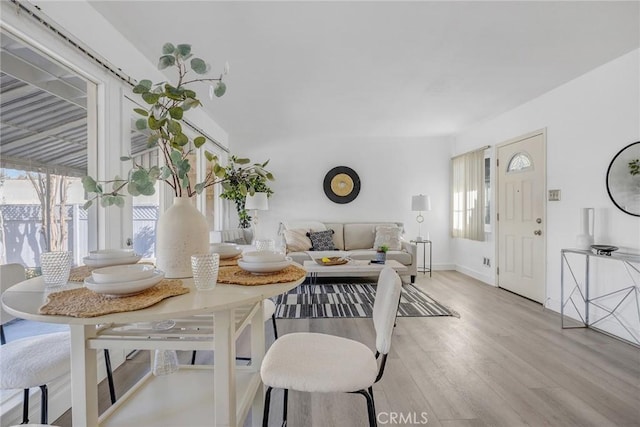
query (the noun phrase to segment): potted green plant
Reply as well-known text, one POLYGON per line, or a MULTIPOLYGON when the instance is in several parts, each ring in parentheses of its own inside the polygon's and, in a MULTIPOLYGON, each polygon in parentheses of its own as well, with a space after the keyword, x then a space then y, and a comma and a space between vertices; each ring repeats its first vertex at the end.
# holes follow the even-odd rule
POLYGON ((386 254, 389 249, 388 245, 383 244, 376 249, 376 256, 375 261, 378 263, 384 264, 386 261, 386 254))
POLYGON ((640 159, 634 159, 628 163, 629 171, 629 173, 633 176, 640 175, 640 159))
MULTIPOLYGON (((154 184, 159 180, 170 186, 175 194, 174 205, 162 214, 158 222, 156 240, 156 265, 165 271, 167 277, 190 277, 190 254, 208 252, 208 243, 209 230, 204 217, 189 200, 208 187, 234 179, 249 183, 253 180, 274 180, 273 175, 265 169, 268 162, 251 164, 249 159, 232 156, 230 162, 234 175, 229 175, 229 168, 221 165, 217 156, 207 150, 203 153, 206 160, 212 164, 211 172, 206 174, 201 182, 192 182, 189 173, 192 168, 188 157, 205 145, 206 137, 199 135, 192 139, 183 132, 184 116, 187 111, 202 105, 191 85, 198 83, 215 83, 214 94, 218 97, 223 96, 227 89, 222 77, 228 72, 228 65, 219 77, 211 78, 197 77, 209 73, 210 66, 203 60, 192 55, 191 45, 164 43, 158 63, 158 69, 175 68, 177 72, 177 82, 173 84, 166 81, 154 84, 151 80, 140 80, 133 89, 133 93, 140 95, 147 108, 133 109, 140 117, 135 123, 136 129, 149 131, 148 148, 158 147, 164 165, 147 167, 140 164, 131 156, 122 156, 121 161, 131 161, 131 168, 125 177, 116 176, 111 180, 99 181, 89 176, 84 177, 82 181, 87 197, 85 208, 89 208, 94 201, 99 200, 103 207, 114 205, 123 207, 125 193, 134 196, 155 194, 154 184)), ((251 195, 256 190, 247 186, 246 191, 251 195)))
POLYGON ((268 180, 267 176, 258 174, 250 176, 245 175, 237 168, 235 156, 231 156, 230 162, 225 169, 227 180, 222 183, 223 191, 220 195, 220 197, 234 202, 239 221, 238 228, 250 228, 252 219, 245 207, 245 203, 247 194, 253 194, 257 192, 264 193, 269 197, 274 193, 267 184, 268 180))

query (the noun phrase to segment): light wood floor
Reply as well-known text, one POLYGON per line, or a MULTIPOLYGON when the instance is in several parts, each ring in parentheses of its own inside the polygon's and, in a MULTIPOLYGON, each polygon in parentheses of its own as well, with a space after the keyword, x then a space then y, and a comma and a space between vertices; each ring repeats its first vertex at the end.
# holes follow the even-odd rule
MULTIPOLYGON (((462 318, 399 318, 394 334, 392 350, 384 377, 374 388, 380 425, 420 425, 424 415, 428 419, 427 426, 611 426, 640 426, 640 349, 594 331, 583 329, 561 330, 559 315, 543 309, 540 305, 502 290, 489 286, 456 272, 446 271, 418 277, 417 285, 437 300, 459 312, 462 318)), ((343 394, 307 394, 292 392, 289 399, 289 427, 367 426, 366 412, 362 396, 343 394)), ((312 319, 308 320, 278 320, 280 334, 296 331, 326 332, 359 340, 373 346, 374 338, 370 319, 312 319)), ((142 354, 115 371, 120 394, 148 368, 147 354, 142 354)), ((270 427, 281 424, 281 391, 273 393, 270 427)), ((109 405, 105 384, 101 384, 101 411, 109 405)), ((68 412, 54 423, 62 427, 71 426, 68 412)), ((207 363, 212 357, 201 352, 198 362, 207 363)))

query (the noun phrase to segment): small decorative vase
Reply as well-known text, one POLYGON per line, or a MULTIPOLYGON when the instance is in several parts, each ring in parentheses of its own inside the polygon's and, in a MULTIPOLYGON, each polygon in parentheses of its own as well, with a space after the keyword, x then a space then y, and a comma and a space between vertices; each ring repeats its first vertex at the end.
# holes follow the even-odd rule
POLYGON ((209 234, 208 225, 205 217, 193 204, 190 198, 186 197, 174 198, 174 203, 167 211, 160 215, 157 223, 156 242, 156 267, 165 272, 165 278, 185 278, 192 277, 191 260, 191 255, 209 253, 209 234))
POLYGON ((382 251, 377 251, 376 254, 376 262, 384 264, 386 261, 386 252, 382 251))
POLYGON ((581 234, 578 235, 576 239, 576 245, 578 249, 589 250, 591 249, 591 246, 594 242, 594 234, 595 212, 594 208, 582 208, 580 217, 581 229, 581 234))

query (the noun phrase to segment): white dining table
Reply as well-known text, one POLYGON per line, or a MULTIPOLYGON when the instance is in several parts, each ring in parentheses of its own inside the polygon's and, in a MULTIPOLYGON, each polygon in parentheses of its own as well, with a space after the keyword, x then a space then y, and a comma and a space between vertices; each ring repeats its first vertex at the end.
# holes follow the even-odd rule
MULTIPOLYGON (((255 286, 218 284, 213 290, 200 291, 195 288, 192 279, 183 279, 183 285, 191 289, 189 293, 168 298, 148 308, 87 318, 39 314, 39 308, 46 302, 46 293, 41 276, 14 285, 2 294, 2 304, 5 310, 17 317, 40 322, 66 324, 70 326, 71 348, 72 423, 74 427, 84 426, 89 427, 119 425, 193 425, 240 426, 251 409, 253 426, 260 426, 265 398, 259 372, 265 350, 265 334, 262 300, 289 291, 303 282, 304 278, 292 282, 255 286), (202 366, 181 366, 178 372, 161 377, 146 376, 102 415, 98 415, 97 374, 96 351, 102 348, 201 350, 215 350, 215 363, 208 371, 202 366), (103 334, 107 326, 185 318, 212 313, 213 317, 199 316, 212 322, 213 334, 205 339, 176 336, 172 339, 154 340, 146 336, 133 335, 103 334), (235 341, 245 327, 251 329, 251 365, 242 367, 235 365, 235 341), (191 404, 192 410, 184 410, 191 404)), ((68 283, 67 288, 80 287, 79 283, 68 283)))

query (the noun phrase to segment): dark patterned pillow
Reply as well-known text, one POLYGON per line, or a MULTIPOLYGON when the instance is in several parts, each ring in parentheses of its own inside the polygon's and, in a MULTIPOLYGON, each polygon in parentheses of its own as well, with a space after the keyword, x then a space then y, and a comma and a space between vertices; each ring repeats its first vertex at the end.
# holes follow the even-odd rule
POLYGON ((310 239, 312 243, 312 249, 310 249, 314 251, 333 250, 337 250, 333 242, 332 236, 335 232, 331 229, 326 231, 314 232, 310 232, 306 234, 310 239))

